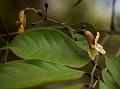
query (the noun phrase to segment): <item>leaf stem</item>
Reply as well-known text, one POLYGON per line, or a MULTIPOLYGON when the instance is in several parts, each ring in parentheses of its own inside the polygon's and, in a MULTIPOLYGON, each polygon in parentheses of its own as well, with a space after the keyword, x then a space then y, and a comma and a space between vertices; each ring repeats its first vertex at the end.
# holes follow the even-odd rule
POLYGON ((93 89, 92 88, 94 81, 94 74, 98 64, 99 56, 98 54, 95 61, 95 64, 92 70, 91 74, 91 78, 89 86, 89 89, 93 89))
POLYGON ((92 88, 96 88, 95 87, 99 81, 100 77, 99 75, 96 81, 95 81, 92 87, 92 88))

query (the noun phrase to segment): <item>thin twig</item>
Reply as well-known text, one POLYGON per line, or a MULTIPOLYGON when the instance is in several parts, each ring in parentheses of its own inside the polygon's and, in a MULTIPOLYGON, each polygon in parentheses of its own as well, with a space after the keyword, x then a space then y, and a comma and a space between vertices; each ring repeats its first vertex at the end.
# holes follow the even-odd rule
MULTIPOLYGON (((5 55, 3 63, 6 63, 7 62, 9 50, 7 48, 5 51, 5 55)), ((9 36, 6 41, 6 45, 8 45, 9 41, 9 36)))
POLYGON ((37 12, 37 10, 33 8, 29 8, 29 10, 31 10, 35 12, 36 14, 37 12))
POLYGON ((92 88, 94 81, 94 74, 98 64, 99 56, 98 54, 95 61, 95 64, 91 73, 91 80, 89 85, 89 89, 93 89, 92 88))
MULTIPOLYGON (((94 61, 90 61, 93 67, 95 65, 94 61)), ((99 70, 103 70, 102 69, 98 64, 97 67, 99 70)))
POLYGON ((35 24, 39 24, 43 22, 44 22, 44 20, 40 20, 42 21, 34 22, 33 21, 32 26, 37 25, 35 24))
POLYGON ((7 35, 9 35, 9 32, 7 27, 2 16, 0 16, 4 26, 6 31, 7 35))
MULTIPOLYGON (((89 76, 90 78, 91 76, 91 74, 86 72, 84 73, 89 76)), ((96 79, 97 81, 98 77, 94 75, 94 77, 93 75, 94 79, 96 79)))
POLYGON ((115 25, 114 21, 115 17, 115 6, 116 0, 113 0, 112 7, 112 12, 111 19, 110 30, 107 34, 103 40, 101 44, 104 45, 110 38, 110 36, 111 38, 113 34, 116 34, 115 25))
MULTIPOLYGON (((57 21, 47 17, 46 15, 47 11, 46 10, 45 16, 42 16, 43 20, 41 21, 32 23, 33 26, 40 23, 44 21, 50 21, 57 24, 61 26, 63 26, 67 28, 72 31, 75 31, 73 29, 68 26, 64 23, 61 23, 57 21)), ((36 13, 39 11, 33 8, 30 8, 30 10, 32 10, 36 13)), ((47 8, 48 8, 48 7, 47 6, 47 8)))
POLYGON ((114 22, 115 18, 114 20, 115 16, 115 6, 116 0, 113 0, 112 9, 111 22, 111 23, 110 27, 113 32, 115 29, 114 22))
POLYGON ((45 19, 52 22, 53 22, 61 26, 63 26, 72 31, 73 31, 75 30, 66 25, 66 23, 61 23, 52 19, 48 18, 45 19))
MULTIPOLYGON (((8 34, 10 35, 9 36, 20 34, 17 32, 12 32, 8 34)), ((9 35, 6 34, 0 34, 0 37, 5 37, 9 35)))
POLYGON ((120 54, 120 48, 119 48, 116 54, 116 56, 117 58, 120 54))
POLYGON ((100 77, 99 75, 98 78, 94 83, 92 87, 92 88, 96 88, 95 87, 99 81, 100 77))
MULTIPOLYGON (((7 46, 9 42, 9 37, 10 39, 9 35, 10 36, 7 26, 4 21, 3 17, 1 15, 1 18, 5 28, 7 34, 5 35, 7 35, 6 44, 7 46)), ((8 62, 7 61, 8 55, 9 52, 7 48, 5 51, 5 56, 3 62, 4 63, 8 62)))
MULTIPOLYGON (((10 34, 9 32, 9 36, 17 35, 20 33, 16 32, 11 32, 10 34)), ((63 26, 49 26, 52 28, 66 28, 63 26)), ((0 34, 0 37, 4 37, 8 36, 7 34, 0 34)), ((27 32, 29 30, 24 31, 27 32)), ((34 24, 34 23, 33 22, 33 24, 34 24)))

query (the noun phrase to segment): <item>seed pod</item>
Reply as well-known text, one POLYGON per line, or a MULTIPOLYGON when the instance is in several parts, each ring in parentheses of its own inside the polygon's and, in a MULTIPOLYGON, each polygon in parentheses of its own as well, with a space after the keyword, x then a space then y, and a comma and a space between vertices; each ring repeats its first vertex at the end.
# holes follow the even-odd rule
POLYGON ((85 30, 84 35, 86 38, 90 46, 93 47, 94 44, 95 46, 95 39, 93 35, 90 31, 86 31, 85 30))
POLYGON ((93 47, 94 43, 95 45, 95 40, 94 36, 91 32, 84 29, 82 29, 78 32, 77 33, 84 35, 88 42, 91 47, 93 47))

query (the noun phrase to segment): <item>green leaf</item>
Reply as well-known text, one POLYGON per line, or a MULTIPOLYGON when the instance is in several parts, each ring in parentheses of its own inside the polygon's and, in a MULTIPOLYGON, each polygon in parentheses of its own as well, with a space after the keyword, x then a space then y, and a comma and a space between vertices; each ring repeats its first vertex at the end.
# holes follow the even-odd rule
POLYGON ((76 41, 75 41, 78 47, 82 49, 87 52, 89 47, 89 45, 85 38, 86 37, 84 37, 81 35, 80 34, 78 38, 77 36, 78 40, 76 41))
POLYGON ((75 78, 79 78, 83 73, 84 72, 77 71, 56 63, 46 62, 48 61, 34 60, 21 60, 23 61, 11 62, 10 62, 6 64, 0 65, 0 89, 17 89, 33 87, 38 86, 45 86, 43 85, 48 84, 50 83, 62 81, 75 78))
POLYGON ((6 48, 8 48, 12 50, 12 52, 16 54, 16 55, 25 59, 40 59, 49 60, 49 61, 61 63, 61 64, 70 66, 75 67, 81 67, 88 63, 88 56, 86 52, 85 52, 81 49, 67 36, 63 33, 53 29, 47 28, 39 28, 35 29, 31 30, 33 31, 26 32, 17 36, 13 40, 6 48))
POLYGON ((72 37, 72 38, 80 49, 83 49, 86 53, 88 50, 89 45, 84 36, 81 35, 77 33, 75 33, 72 31, 70 31, 70 33, 72 37))
POLYGON ((99 83, 99 89, 108 89, 110 88, 106 87, 105 83, 100 80, 99 83))
POLYGON ((108 56, 106 58, 106 65, 108 69, 112 75, 114 79, 119 85, 120 87, 120 57, 108 56))
POLYGON ((113 78, 107 71, 103 70, 102 72, 102 76, 105 83, 105 85, 107 88, 108 89, 120 89, 120 86, 118 84, 113 78))
POLYGON ((59 89, 83 89, 83 85, 81 84, 74 84, 66 86, 65 86, 61 88, 56 88, 59 89))

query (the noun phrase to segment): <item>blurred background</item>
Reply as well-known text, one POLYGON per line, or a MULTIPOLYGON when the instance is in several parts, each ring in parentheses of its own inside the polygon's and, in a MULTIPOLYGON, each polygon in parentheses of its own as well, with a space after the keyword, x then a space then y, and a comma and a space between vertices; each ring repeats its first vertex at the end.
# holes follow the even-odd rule
MULTIPOLYGON (((48 9, 47 16, 60 22, 64 22, 68 24, 78 24, 81 22, 88 22, 92 24, 97 31, 100 31, 101 35, 101 41, 103 38, 110 29, 111 20, 112 10, 112 6, 113 0, 81 0, 81 2, 76 6, 73 5, 79 0, 1 0, 0 3, 0 15, 4 21, 4 22, 9 30, 9 32, 13 32, 17 31, 16 27, 16 23, 18 12, 23 9, 27 7, 32 7, 36 9, 40 9, 45 12, 44 3, 47 2, 49 6, 48 9)), ((117 35, 112 36, 106 43, 105 46, 106 51, 107 49, 107 53, 113 54, 117 54, 116 53, 120 47, 120 39, 119 41, 120 35, 115 34, 117 35)), ((116 0, 115 7, 115 16, 114 20, 115 24, 115 29, 118 31, 120 31, 120 0, 116 0)), ((41 19, 40 17, 33 14, 33 12, 30 12, 27 17, 27 24, 26 29, 33 28, 31 25, 32 22, 40 21, 41 19)), ((2 20, 0 20, 0 34, 6 33, 5 28, 5 27, 2 20)), ((35 27, 46 26, 51 25, 51 23, 42 23, 38 25, 35 27)))

